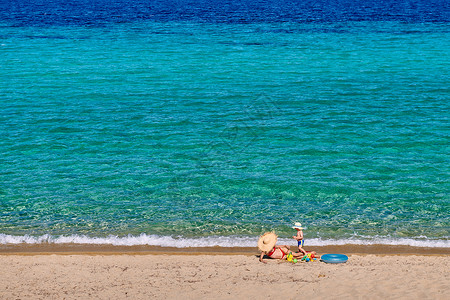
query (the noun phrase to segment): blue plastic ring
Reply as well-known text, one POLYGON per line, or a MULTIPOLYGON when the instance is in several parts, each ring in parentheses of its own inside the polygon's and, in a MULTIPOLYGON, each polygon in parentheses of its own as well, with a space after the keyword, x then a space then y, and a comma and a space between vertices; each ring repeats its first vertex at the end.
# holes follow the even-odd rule
POLYGON ((342 254, 325 254, 321 256, 321 260, 325 262, 326 263, 344 263, 348 261, 348 257, 346 255, 342 254))

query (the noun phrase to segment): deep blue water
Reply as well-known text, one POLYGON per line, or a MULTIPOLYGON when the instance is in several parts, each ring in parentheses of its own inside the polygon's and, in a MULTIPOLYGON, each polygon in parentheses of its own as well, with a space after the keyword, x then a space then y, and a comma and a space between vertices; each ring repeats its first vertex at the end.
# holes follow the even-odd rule
POLYGON ((273 23, 285 22, 304 23, 379 21, 391 21, 412 23, 435 22, 448 22, 450 17, 450 5, 448 1, 442 0, 399 1, 389 0, 383 1, 347 0, 341 1, 319 0, 276 1, 196 0, 163 1, 127 0, 88 0, 68 1, 50 0, 35 1, 1 1, 0 19, 12 26, 65 26, 69 25, 84 26, 99 26, 109 24, 126 23, 138 21, 181 22, 232 24, 273 23))
POLYGON ((0 9, 0 243, 40 241, 169 245, 188 246, 200 238, 203 245, 254 245, 258 234, 274 229, 284 239, 292 234, 291 224, 298 220, 306 226, 305 235, 313 244, 339 243, 392 243, 449 247, 449 69, 449 1, 181 1, 1 1, 0 9))

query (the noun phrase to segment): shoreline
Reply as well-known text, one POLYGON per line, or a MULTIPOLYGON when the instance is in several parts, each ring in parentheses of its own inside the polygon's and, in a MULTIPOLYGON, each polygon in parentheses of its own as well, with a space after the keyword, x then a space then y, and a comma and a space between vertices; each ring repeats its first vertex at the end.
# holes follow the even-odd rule
MULTIPOLYGON (((189 247, 183 248, 171 247, 151 246, 147 245, 143 246, 121 246, 84 244, 8 244, 0 245, 0 255, 24 255, 51 254, 70 255, 74 254, 109 255, 160 255, 164 254, 173 255, 255 255, 259 254, 257 247, 189 247)), ((349 244, 345 245, 325 246, 316 246, 304 247, 308 251, 315 251, 320 254, 328 253, 359 254, 366 255, 370 254, 377 255, 442 255, 446 256, 450 255, 450 248, 430 247, 421 247, 398 245, 358 245, 349 244)), ((291 246, 291 250, 295 251, 296 246, 291 246)))

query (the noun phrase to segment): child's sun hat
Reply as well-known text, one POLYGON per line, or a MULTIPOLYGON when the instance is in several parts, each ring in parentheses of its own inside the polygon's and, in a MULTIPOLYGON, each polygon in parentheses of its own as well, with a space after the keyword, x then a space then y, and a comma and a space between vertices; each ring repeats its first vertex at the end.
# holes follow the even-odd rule
POLYGON ((260 251, 267 252, 273 249, 277 241, 277 235, 273 232, 267 232, 260 236, 260 237, 258 241, 258 247, 260 251))
POLYGON ((296 229, 300 229, 300 230, 304 229, 301 224, 302 223, 296 222, 295 222, 293 227, 291 228, 296 229))

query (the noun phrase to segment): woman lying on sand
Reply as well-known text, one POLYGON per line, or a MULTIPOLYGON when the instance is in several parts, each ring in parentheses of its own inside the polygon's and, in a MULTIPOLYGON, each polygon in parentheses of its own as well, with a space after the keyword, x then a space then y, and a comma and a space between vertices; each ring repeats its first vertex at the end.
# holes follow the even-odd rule
POLYGON ((258 247, 261 252, 260 259, 259 257, 260 262, 267 263, 263 260, 264 254, 271 258, 276 259, 282 259, 282 260, 287 258, 288 254, 292 254, 294 258, 301 258, 304 254, 297 252, 291 252, 290 247, 286 245, 276 245, 277 239, 277 235, 273 232, 267 232, 261 236, 258 241, 258 247))
POLYGON ((302 258, 306 254, 313 254, 313 257, 320 258, 320 257, 316 252, 312 251, 303 251, 306 253, 297 252, 293 252, 290 250, 290 246, 286 245, 276 245, 277 239, 277 235, 273 232, 267 232, 261 236, 258 241, 258 247, 261 252, 259 260, 264 263, 267 262, 263 260, 264 254, 271 258, 276 259, 287 259, 288 255, 292 253, 292 258, 297 258, 295 259, 302 258))

